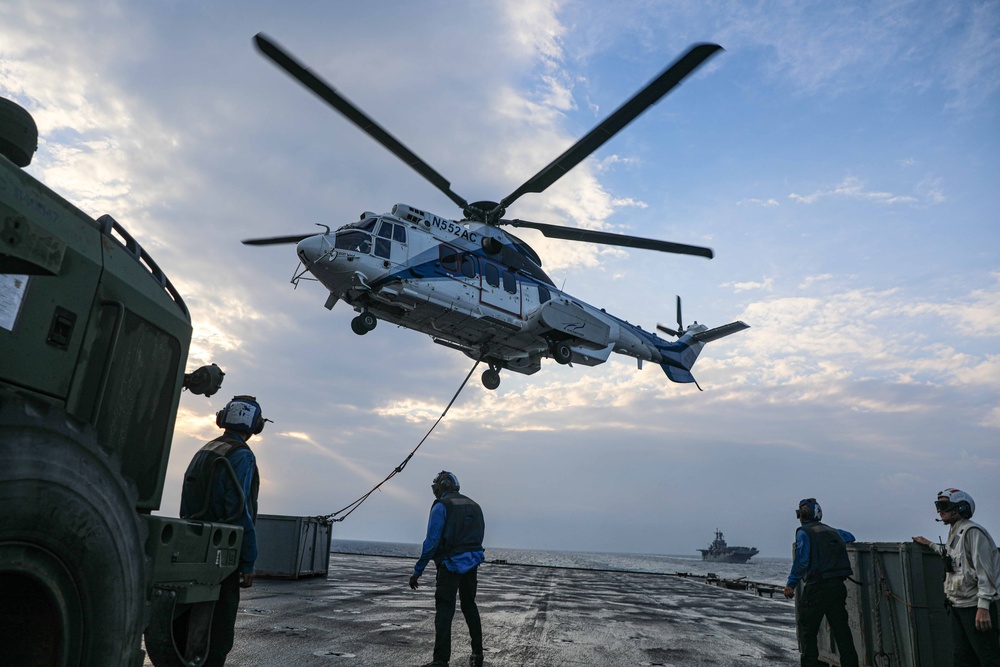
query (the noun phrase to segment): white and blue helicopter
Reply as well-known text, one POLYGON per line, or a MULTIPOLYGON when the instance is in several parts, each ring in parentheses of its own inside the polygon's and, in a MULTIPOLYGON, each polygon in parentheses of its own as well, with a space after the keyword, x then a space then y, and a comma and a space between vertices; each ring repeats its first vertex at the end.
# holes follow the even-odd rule
POLYGON ((452 191, 448 181, 334 89, 262 33, 254 38, 262 53, 429 181, 462 209, 464 218, 455 221, 406 204, 395 204, 389 213, 362 212, 359 220, 322 233, 243 240, 248 245, 295 243, 301 267, 291 280, 295 285, 308 272, 329 291, 326 309, 343 300, 359 314, 351 321, 352 330, 360 336, 374 330, 379 319, 429 335, 436 342, 489 364, 481 378, 486 389, 497 389, 502 369, 528 374, 537 372, 546 356, 561 364, 599 365, 613 352, 637 358, 640 370, 643 360, 659 364, 671 381, 697 384, 690 371, 705 344, 749 327, 740 321, 713 328, 696 323, 686 328, 682 325, 680 297, 677 301, 677 329, 656 325, 659 330, 678 339, 670 342, 559 290, 541 268, 542 262, 533 249, 503 226, 531 228, 553 238, 708 257, 714 256, 709 248, 503 217, 507 208, 522 195, 546 189, 662 97, 722 47, 712 44, 697 44, 561 156, 499 202, 479 201, 471 203, 452 191))

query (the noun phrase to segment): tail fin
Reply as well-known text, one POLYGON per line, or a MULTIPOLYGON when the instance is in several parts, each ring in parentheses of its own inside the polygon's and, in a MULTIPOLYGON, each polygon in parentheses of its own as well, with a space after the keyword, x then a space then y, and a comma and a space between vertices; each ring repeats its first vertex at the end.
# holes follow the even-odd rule
POLYGON ((700 324, 694 325, 681 335, 678 341, 666 343, 659 347, 665 361, 660 366, 671 381, 679 383, 697 383, 690 371, 705 344, 749 328, 742 320, 710 329, 700 324))

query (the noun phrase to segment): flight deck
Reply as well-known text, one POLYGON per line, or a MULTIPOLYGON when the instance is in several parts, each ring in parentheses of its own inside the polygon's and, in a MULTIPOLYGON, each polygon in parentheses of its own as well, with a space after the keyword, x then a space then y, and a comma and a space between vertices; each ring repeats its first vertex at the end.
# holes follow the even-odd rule
MULTIPOLYGON (((597 665, 611 667, 669 665, 798 665, 799 659, 795 635, 794 606, 787 601, 709 585, 700 580, 662 574, 615 572, 491 563, 481 565, 477 600, 483 622, 486 665, 499 667, 597 665)), ((296 580, 258 579, 252 588, 244 590, 236 626, 236 642, 227 664, 249 666, 420 665, 430 662, 434 637, 434 574, 428 571, 416 592, 406 586, 413 560, 398 557, 331 554, 328 575, 296 580)), ((463 616, 457 611, 453 629, 452 665, 468 665, 469 642, 463 616)))

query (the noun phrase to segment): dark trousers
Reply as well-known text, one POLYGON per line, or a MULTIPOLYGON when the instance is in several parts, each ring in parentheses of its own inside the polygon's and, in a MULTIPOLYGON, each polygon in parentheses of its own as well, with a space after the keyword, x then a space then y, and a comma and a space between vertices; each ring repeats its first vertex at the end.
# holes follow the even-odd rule
POLYGON ((223 667, 227 656, 234 644, 234 633, 235 623, 239 607, 240 597, 239 572, 235 571, 221 582, 219 598, 215 605, 211 626, 210 644, 204 667, 223 667))
POLYGON ((433 654, 433 660, 446 663, 450 660, 451 650, 451 630, 456 608, 456 594, 460 601, 461 608, 469 630, 472 652, 481 654, 483 650, 481 620, 475 600, 477 589, 477 567, 462 575, 451 572, 446 566, 442 565, 437 568, 435 598, 435 644, 433 654))
POLYGON ((953 663, 956 667, 1000 667, 1000 629, 998 629, 998 616, 997 605, 994 601, 989 610, 993 629, 985 632, 976 629, 975 620, 977 607, 949 607, 954 648, 953 663))
POLYGON ((836 643, 842 667, 857 667, 859 662, 849 624, 846 608, 846 587, 842 579, 831 579, 803 586, 801 597, 797 608, 799 640, 802 667, 815 667, 819 666, 818 632, 825 616, 829 623, 831 633, 836 643))

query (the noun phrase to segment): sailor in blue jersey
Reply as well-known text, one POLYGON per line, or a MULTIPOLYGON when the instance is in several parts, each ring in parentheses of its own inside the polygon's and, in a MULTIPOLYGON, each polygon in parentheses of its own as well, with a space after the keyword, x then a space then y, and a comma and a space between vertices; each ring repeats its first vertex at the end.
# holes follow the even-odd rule
POLYGON ((804 667, 813 667, 820 665, 817 633, 825 616, 838 649, 841 667, 857 667, 859 663, 846 611, 846 587, 844 581, 853 574, 845 544, 856 540, 847 530, 835 529, 820 522, 822 510, 815 497, 801 500, 796 515, 801 524, 796 533, 796 548, 792 566, 784 591, 785 598, 793 598, 796 586, 802 581, 803 590, 796 606, 799 645, 801 654, 800 664, 804 667))
POLYGON ((225 431, 220 437, 206 444, 193 458, 185 474, 182 492, 180 517, 195 520, 230 523, 242 526, 244 530, 238 569, 221 582, 219 597, 215 605, 211 622, 209 648, 204 667, 222 667, 234 643, 234 628, 240 600, 240 589, 253 586, 258 550, 255 527, 258 509, 259 476, 254 455, 246 441, 261 432, 265 422, 256 399, 250 396, 235 396, 216 416, 216 424, 225 431))
POLYGON ((411 589, 418 589, 418 579, 431 559, 436 565, 435 614, 435 642, 432 661, 424 667, 448 667, 451 651, 451 627, 455 612, 457 595, 470 633, 472 654, 468 663, 474 667, 483 665, 483 645, 481 621, 476 601, 478 567, 484 560, 483 542, 485 526, 482 510, 476 502, 459 493, 460 486, 456 476, 449 471, 441 471, 431 483, 435 499, 431 509, 421 555, 409 579, 411 589))

